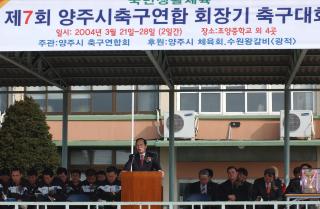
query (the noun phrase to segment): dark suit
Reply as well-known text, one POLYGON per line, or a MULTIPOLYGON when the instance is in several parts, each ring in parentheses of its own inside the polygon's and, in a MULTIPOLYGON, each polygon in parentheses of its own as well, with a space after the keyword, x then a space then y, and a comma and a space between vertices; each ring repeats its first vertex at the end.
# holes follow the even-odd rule
POLYGON ((232 184, 230 180, 228 180, 224 182, 219 185, 219 200, 224 201, 228 201, 228 195, 236 195, 236 186, 232 184))
POLYGON ((301 194, 302 192, 302 188, 300 182, 300 178, 295 178, 291 179, 287 188, 286 187, 286 192, 284 193, 289 194, 301 194))
MULTIPOLYGON (((228 196, 229 195, 235 195, 236 199, 236 201, 248 201, 249 199, 249 188, 247 184, 240 184, 240 182, 237 182, 233 184, 232 183, 230 180, 228 180, 219 185, 219 200, 224 201, 229 201, 228 196)), ((233 206, 228 206, 225 208, 232 209, 241 209, 244 207, 242 206, 235 205, 233 206)))
POLYGON ((271 186, 272 184, 270 194, 267 194, 266 187, 266 183, 263 177, 262 178, 256 179, 253 186, 253 200, 256 200, 257 197, 260 196, 262 197, 264 201, 281 200, 282 200, 282 196, 281 185, 280 186, 278 182, 273 182, 272 181, 271 186))
MULTIPOLYGON (((208 182, 207 187, 207 193, 205 194, 201 194, 201 188, 200 183, 199 181, 189 185, 186 189, 184 196, 186 196, 183 198, 187 201, 218 201, 218 184, 211 181, 208 182)), ((214 206, 205 206, 202 208, 207 209, 220 209, 220 207, 214 206)), ((199 209, 200 208, 199 206, 195 206, 195 209, 199 209)), ((187 206, 189 207, 183 207, 186 209, 190 209, 191 207, 187 206)))
MULTIPOLYGON (((278 201, 282 200, 282 196, 281 183, 280 186, 278 181, 271 182, 271 190, 269 194, 267 194, 266 182, 265 181, 264 177, 258 179, 256 179, 253 186, 253 200, 256 200, 258 196, 261 196, 264 202, 265 201, 278 201)), ((264 205, 266 206, 258 206, 255 208, 260 209, 274 209, 274 207, 269 205, 270 206, 264 205)))
POLYGON ((146 152, 145 155, 143 163, 143 165, 141 165, 140 160, 140 155, 137 153, 133 155, 130 155, 129 158, 128 162, 125 165, 125 170, 130 171, 131 165, 132 162, 132 170, 135 171, 156 171, 161 170, 161 168, 157 154, 152 152, 146 152))
POLYGON ((237 186, 236 193, 236 201, 251 201, 252 199, 252 190, 253 184, 250 183, 246 181, 241 183, 237 186))
MULTIPOLYGON (((218 184, 211 181, 209 181, 207 185, 207 193, 206 195, 208 199, 208 201, 217 201, 218 199, 218 184)), ((191 184, 190 184, 185 193, 186 193, 186 199, 187 201, 189 197, 193 195, 201 195, 201 190, 200 183, 199 181, 191 184)))

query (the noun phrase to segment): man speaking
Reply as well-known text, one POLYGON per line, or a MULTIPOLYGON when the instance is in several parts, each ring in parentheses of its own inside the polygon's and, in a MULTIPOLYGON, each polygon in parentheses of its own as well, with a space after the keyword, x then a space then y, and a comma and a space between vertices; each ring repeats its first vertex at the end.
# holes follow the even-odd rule
POLYGON ((136 150, 135 154, 131 154, 128 161, 125 165, 125 170, 127 171, 131 171, 131 167, 132 167, 132 171, 158 171, 162 173, 163 177, 164 173, 161 169, 161 168, 157 154, 152 152, 146 151, 147 149, 147 141, 143 138, 138 138, 137 140, 136 138, 135 146, 136 150))

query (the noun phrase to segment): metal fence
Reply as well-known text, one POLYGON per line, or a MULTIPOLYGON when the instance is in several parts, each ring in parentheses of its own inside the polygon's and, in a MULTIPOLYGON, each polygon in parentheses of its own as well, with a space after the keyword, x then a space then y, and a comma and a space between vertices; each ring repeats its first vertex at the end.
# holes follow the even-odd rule
POLYGON ((266 208, 271 209, 300 209, 316 209, 320 208, 320 201, 263 201, 259 202, 255 201, 240 202, 242 201, 234 202, 0 202, 0 208, 3 208, 3 206, 7 206, 7 208, 18 209, 24 209, 28 208, 37 209, 42 209, 55 208, 51 206, 59 206, 58 208, 70 209, 79 207, 87 209, 98 209, 109 208, 120 209, 123 207, 127 209, 129 208, 144 209, 160 208, 167 209, 175 209, 180 208, 199 209, 212 208, 227 209, 229 208, 254 209, 266 208))

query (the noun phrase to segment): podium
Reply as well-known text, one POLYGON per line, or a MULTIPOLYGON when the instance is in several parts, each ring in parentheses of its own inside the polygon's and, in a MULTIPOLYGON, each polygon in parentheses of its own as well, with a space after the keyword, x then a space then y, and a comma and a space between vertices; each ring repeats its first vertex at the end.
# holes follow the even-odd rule
MULTIPOLYGON (((162 202, 162 177, 160 172, 156 171, 134 171, 132 172, 125 172, 121 173, 121 202, 162 202)), ((139 206, 123 206, 122 209, 139 209, 139 206)), ((162 206, 152 206, 151 209, 160 209, 162 206)), ((148 206, 143 206, 142 209, 148 209, 148 206)))

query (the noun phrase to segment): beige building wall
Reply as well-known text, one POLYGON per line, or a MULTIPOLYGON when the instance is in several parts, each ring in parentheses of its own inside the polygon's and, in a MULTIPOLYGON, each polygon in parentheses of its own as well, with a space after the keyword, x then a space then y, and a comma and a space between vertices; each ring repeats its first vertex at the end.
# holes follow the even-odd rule
MULTIPOLYGON (((131 139, 131 121, 69 121, 69 140, 127 140, 131 139)), ((259 119, 250 120, 242 119, 240 120, 231 120, 234 121, 239 121, 241 124, 239 128, 232 128, 231 133, 231 140, 252 140, 256 141, 263 140, 280 140, 280 130, 279 119, 266 120, 264 119, 259 119)), ((198 140, 226 140, 228 133, 228 128, 230 120, 200 120, 199 125, 199 131, 197 137, 198 140)), ((135 131, 136 137, 142 137, 148 139, 157 139, 161 138, 157 132, 156 124, 157 125, 156 120, 140 120, 135 122, 135 131)), ((62 121, 47 121, 54 140, 61 140, 62 126, 62 121)), ((315 139, 320 139, 320 119, 315 119, 314 123, 315 125, 315 139)))

